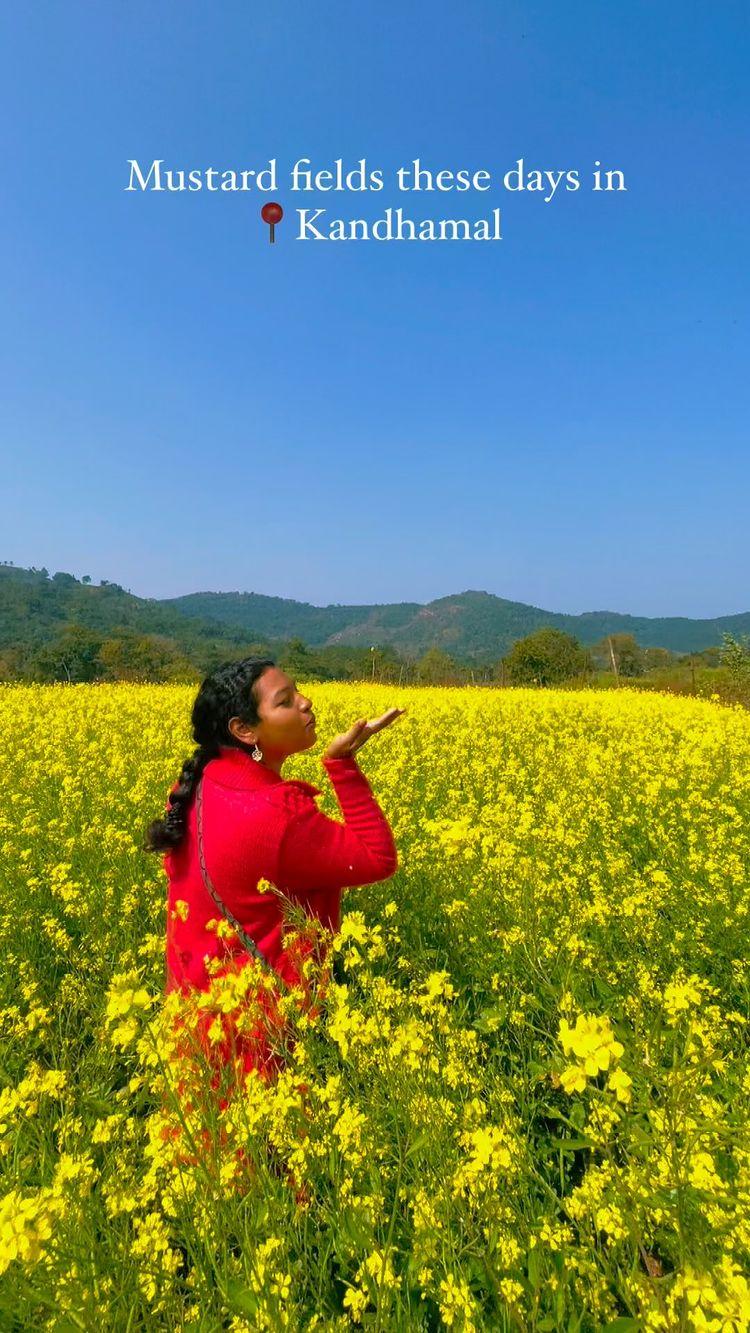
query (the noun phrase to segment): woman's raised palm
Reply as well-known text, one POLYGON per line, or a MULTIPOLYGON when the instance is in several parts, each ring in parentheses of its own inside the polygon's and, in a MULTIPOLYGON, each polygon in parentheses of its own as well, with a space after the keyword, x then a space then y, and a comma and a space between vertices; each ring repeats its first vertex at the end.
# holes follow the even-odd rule
POLYGON ((364 719, 358 719, 348 731, 337 736, 330 742, 323 757, 330 758, 350 757, 376 733, 392 723, 400 716, 405 713, 406 709, 391 708, 379 717, 371 721, 364 719))

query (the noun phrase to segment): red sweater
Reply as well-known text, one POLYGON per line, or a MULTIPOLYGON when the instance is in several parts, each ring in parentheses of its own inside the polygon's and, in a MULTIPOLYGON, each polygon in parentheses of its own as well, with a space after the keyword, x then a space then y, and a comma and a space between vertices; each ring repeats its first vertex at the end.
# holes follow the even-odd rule
MULTIPOLYGON (((321 789, 301 780, 287 780, 240 749, 226 747, 205 768, 203 776, 203 848, 209 876, 220 897, 274 968, 292 985, 300 979, 289 953, 283 951, 284 907, 273 891, 258 892, 259 879, 267 880, 334 931, 339 928, 342 889, 387 879, 395 873, 399 861, 391 829, 373 794, 368 781, 353 757, 321 760, 333 785, 345 823, 327 817, 315 804, 321 789)), ((179 847, 164 856, 168 880, 166 962, 166 989, 207 989, 210 980, 205 963, 206 958, 231 956, 244 963, 249 956, 238 937, 222 941, 206 924, 221 914, 203 883, 197 853, 195 800, 189 806, 186 833, 179 847), (180 900, 188 905, 185 921, 175 907, 180 900)), ((245 1059, 246 1069, 256 1061, 245 1059)))

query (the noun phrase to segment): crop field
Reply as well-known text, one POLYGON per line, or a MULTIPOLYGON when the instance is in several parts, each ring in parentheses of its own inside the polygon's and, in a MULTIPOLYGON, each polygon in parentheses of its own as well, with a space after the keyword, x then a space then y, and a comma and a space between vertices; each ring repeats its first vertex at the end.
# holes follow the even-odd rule
MULTIPOLYGON (((211 1069, 179 1039, 190 1005, 164 995, 165 878, 160 859, 142 851, 143 836, 192 747, 188 724, 193 688, 154 685, 0 687, 0 931, 2 936, 0 1122, 0 1328, 109 1331, 402 1330, 741 1330, 750 1328, 750 1127, 749 990, 750 712, 714 702, 643 693, 300 684, 314 701, 320 742, 283 768, 323 789, 318 805, 334 818, 339 810, 319 757, 329 737, 394 705, 408 710, 356 756, 393 828, 401 865, 391 881, 345 892, 343 922, 312 1010, 284 999, 292 1042, 279 1078, 213 1088, 211 1069)), ((216 986, 202 1000, 217 1014, 256 1003, 257 977, 248 967, 244 985, 216 986)))

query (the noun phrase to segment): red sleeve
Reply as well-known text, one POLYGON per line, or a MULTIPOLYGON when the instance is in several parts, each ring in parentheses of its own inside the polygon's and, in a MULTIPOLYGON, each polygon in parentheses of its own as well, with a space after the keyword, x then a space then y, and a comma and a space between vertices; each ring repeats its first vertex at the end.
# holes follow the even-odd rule
POLYGON ((322 759, 345 820, 343 824, 327 816, 311 801, 293 814, 282 837, 279 855, 279 883, 293 890, 303 892, 321 888, 352 887, 388 879, 398 868, 398 856, 390 826, 375 798, 367 778, 352 758, 322 759))

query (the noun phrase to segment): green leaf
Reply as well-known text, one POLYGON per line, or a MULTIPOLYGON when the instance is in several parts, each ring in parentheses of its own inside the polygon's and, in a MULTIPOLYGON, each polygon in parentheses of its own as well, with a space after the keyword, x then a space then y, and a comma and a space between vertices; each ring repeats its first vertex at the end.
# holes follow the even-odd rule
POLYGON ((257 1312, 257 1297, 239 1280, 231 1280, 227 1283, 226 1294, 228 1304, 237 1307, 240 1311, 253 1315, 257 1312))
POLYGON ((416 1154, 431 1141, 431 1135, 427 1132, 423 1132, 416 1137, 409 1147, 405 1154, 407 1159, 416 1154))
POLYGON ((478 1031, 482 1033, 488 1033, 496 1031, 505 1021, 507 1017, 507 1005, 501 1004, 484 1008, 473 1022, 472 1026, 478 1031))
POLYGON ((538 1289, 540 1285, 542 1270, 542 1259, 538 1247, 534 1247, 528 1251, 527 1264, 527 1270, 529 1279, 534 1292, 538 1289))
POLYGON ((567 1139, 561 1138, 550 1138, 546 1146, 539 1150, 545 1155, 549 1155, 554 1152, 562 1151, 572 1152, 584 1149, 590 1149, 594 1146, 588 1139, 580 1137, 567 1139))
POLYGON ((579 1130, 582 1128, 586 1118, 586 1112, 585 1108, 581 1102, 575 1102, 572 1107, 570 1113, 570 1120, 579 1130))

